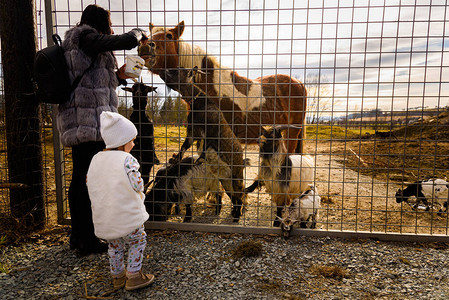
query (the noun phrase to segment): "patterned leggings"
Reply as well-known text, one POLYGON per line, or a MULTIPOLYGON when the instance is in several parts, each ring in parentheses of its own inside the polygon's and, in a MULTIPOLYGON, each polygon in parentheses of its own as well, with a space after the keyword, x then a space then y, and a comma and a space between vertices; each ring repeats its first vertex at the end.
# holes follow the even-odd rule
POLYGON ((125 244, 129 246, 128 257, 127 272, 132 273, 139 272, 142 266, 143 254, 147 242, 146 237, 146 233, 144 230, 144 225, 138 228, 127 236, 117 239, 112 240, 108 240, 109 246, 108 252, 111 271, 111 275, 117 275, 124 271, 125 267, 124 262, 124 258, 125 244))

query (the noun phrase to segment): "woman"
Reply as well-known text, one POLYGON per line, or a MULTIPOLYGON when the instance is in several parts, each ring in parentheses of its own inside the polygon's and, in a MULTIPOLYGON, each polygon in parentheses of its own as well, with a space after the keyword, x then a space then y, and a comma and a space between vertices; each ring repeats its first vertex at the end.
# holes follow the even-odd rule
POLYGON ((71 96, 71 100, 66 103, 59 105, 57 122, 62 144, 72 149, 73 172, 68 194, 72 228, 70 239, 70 248, 79 250, 80 256, 107 251, 107 244, 95 237, 92 218, 91 205, 86 184, 86 176, 92 157, 104 148, 105 144, 101 138, 99 117, 102 111, 117 112, 118 100, 116 89, 119 83, 125 83, 127 77, 124 73, 124 66, 118 69, 116 59, 112 51, 117 50, 129 50, 137 46, 142 39, 147 39, 143 30, 136 28, 125 34, 115 35, 111 27, 110 12, 97 5, 88 5, 83 12, 79 24, 66 32, 63 46, 71 80, 86 72, 71 96), (93 66, 89 66, 94 59, 93 66))

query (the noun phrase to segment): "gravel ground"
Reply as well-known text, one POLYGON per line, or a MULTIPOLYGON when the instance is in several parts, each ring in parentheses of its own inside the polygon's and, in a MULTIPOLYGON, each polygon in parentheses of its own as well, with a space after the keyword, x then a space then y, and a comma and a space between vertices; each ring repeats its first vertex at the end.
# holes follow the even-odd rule
POLYGON ((45 233, 34 235, 22 244, 1 248, 1 266, 8 268, 9 273, 0 273, 0 299, 214 299, 449 299, 449 245, 442 243, 389 243, 372 240, 350 240, 309 237, 292 237, 288 240, 275 236, 228 234, 219 234, 167 231, 148 231, 148 244, 145 252, 144 269, 156 275, 156 279, 152 286, 142 290, 130 292, 123 290, 113 291, 108 271, 108 254, 93 255, 79 258, 74 251, 68 249, 68 227, 58 227, 45 233), (262 254, 254 257, 237 257, 234 251, 246 241, 253 241, 262 245, 262 254))

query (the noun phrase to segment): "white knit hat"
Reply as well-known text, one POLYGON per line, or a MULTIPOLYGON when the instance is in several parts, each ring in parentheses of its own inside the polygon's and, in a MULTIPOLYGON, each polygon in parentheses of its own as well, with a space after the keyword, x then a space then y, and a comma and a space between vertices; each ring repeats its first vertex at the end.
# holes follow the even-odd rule
POLYGON ((126 144, 132 140, 137 136, 137 130, 134 124, 126 118, 119 114, 113 112, 105 111, 100 114, 100 129, 101 135, 108 149, 115 148, 122 146, 126 144))

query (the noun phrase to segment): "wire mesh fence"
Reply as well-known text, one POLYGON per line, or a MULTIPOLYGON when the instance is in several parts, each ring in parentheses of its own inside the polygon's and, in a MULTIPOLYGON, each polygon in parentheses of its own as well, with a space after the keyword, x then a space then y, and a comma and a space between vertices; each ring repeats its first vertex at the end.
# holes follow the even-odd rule
MULTIPOLYGON (((20 112, 13 116, 7 116, 7 113, 15 110, 7 107, 5 81, 2 61, 0 61, 0 174, 0 233, 3 243, 9 238, 16 238, 21 234, 21 230, 26 228, 25 219, 31 215, 33 220, 37 223, 41 221, 40 214, 45 215, 45 219, 46 223, 56 223, 56 200, 54 196, 56 189, 54 182, 53 146, 52 139, 51 119, 50 115, 51 107, 42 104, 40 111, 41 116, 36 116, 32 119, 26 119, 25 123, 32 124, 26 129, 22 126, 17 126, 7 125, 7 117, 10 121, 13 119, 23 119, 24 115, 20 112), (25 161, 35 158, 34 155, 38 156, 35 161, 42 161, 43 173, 43 181, 36 182, 36 187, 31 188, 21 181, 16 178, 25 179, 15 172, 16 179, 12 177, 8 164, 12 163, 20 166, 20 160, 25 161), (11 202, 10 197, 13 192, 19 190, 28 189, 28 191, 36 191, 42 188, 44 192, 45 203, 44 207, 35 207, 31 211, 23 210, 28 206, 11 202), (42 138, 42 148, 40 142, 30 145, 21 144, 21 146, 15 144, 15 137, 39 136, 39 134, 42 138), (28 157, 19 157, 15 154, 15 158, 8 157, 8 144, 12 148, 22 153, 28 153, 28 157), (39 117, 43 120, 42 127, 37 126, 33 127, 39 117), (29 151, 33 147, 42 149, 42 153, 35 151, 29 151)), ((35 19, 39 48, 45 45, 42 41, 42 31, 45 30, 43 1, 42 3, 35 2, 35 19)), ((43 197, 40 195, 31 193, 30 199, 43 197)), ((1 47, 7 47, 7 42, 0 45, 0 55, 2 51, 1 47)), ((13 105, 11 99, 8 105, 13 105)), ((17 107, 22 108, 19 104, 17 107)))
MULTIPOLYGON (((448 236, 448 165, 449 130, 448 91, 447 5, 445 1, 282 1, 168 1, 95 1, 110 10, 113 30, 118 35, 138 26, 149 31, 150 38, 147 44, 137 50, 115 52, 119 67, 125 62, 125 56, 139 54, 146 59, 146 68, 139 79, 140 84, 129 81, 127 90, 118 89, 121 113, 133 120, 140 132, 133 154, 139 159, 147 189, 146 205, 150 215, 149 227, 180 223, 177 228, 193 228, 182 221, 221 227, 233 232, 245 227, 257 232, 258 228, 271 227, 281 220, 298 221, 294 227, 312 227, 317 231, 368 232, 448 236), (173 156, 186 149, 182 156, 173 156)), ((52 1, 54 21, 53 30, 61 35, 78 22, 83 8, 93 1, 52 1)), ((70 149, 61 149, 56 145, 55 151, 62 154, 62 173, 68 180, 61 186, 66 192, 71 174, 70 149)), ((64 204, 62 220, 70 216, 64 204)))

